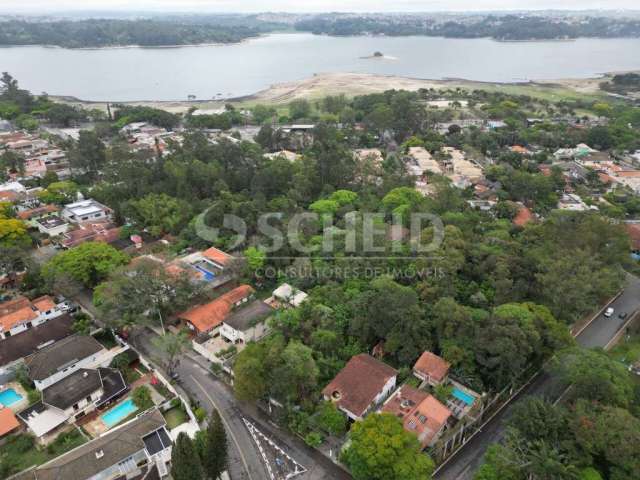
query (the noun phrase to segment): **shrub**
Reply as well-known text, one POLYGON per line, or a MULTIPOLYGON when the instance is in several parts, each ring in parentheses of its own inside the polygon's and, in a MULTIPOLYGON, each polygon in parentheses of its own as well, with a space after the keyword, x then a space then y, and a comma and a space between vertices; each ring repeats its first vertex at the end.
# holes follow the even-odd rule
POLYGON ((153 402, 151 397, 151 393, 148 387, 144 386, 140 386, 135 389, 132 394, 132 398, 135 405, 141 410, 147 410, 153 406, 153 402))
POLYGON ((323 437, 320 433, 316 432, 310 432, 310 433, 306 435, 304 439, 307 444, 312 447, 315 448, 319 447, 323 442, 323 437))

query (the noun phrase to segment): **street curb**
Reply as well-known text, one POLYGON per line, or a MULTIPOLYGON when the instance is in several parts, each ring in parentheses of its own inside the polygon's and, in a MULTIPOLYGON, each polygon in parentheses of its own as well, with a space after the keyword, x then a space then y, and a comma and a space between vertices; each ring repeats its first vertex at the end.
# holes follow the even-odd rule
POLYGON ((630 324, 636 320, 639 314, 636 310, 629 318, 618 330, 608 343, 602 348, 607 351, 619 340, 619 336, 630 324))
POLYGON ((544 371, 540 368, 530 376, 528 380, 512 394, 510 398, 502 405, 485 421, 477 429, 463 444, 459 445, 457 449, 449 455, 450 456, 434 470, 433 475, 434 476, 452 459, 456 456, 458 452, 472 440, 476 435, 482 431, 484 427, 492 421, 500 412, 514 401, 522 391, 527 387, 544 371))
POLYGON ((575 339, 594 322, 606 309, 624 293, 625 289, 622 289, 603 306, 586 324, 582 326, 578 332, 574 334, 572 331, 572 335, 575 339))

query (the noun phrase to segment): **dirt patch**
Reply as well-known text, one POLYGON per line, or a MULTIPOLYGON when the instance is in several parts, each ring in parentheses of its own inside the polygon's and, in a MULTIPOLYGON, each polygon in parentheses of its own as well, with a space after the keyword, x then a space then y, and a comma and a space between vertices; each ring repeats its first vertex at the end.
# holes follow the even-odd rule
MULTIPOLYGON (((124 104, 146 106, 162 109, 174 113, 185 113, 190 109, 215 110, 223 107, 226 102, 242 106, 248 106, 260 103, 275 105, 282 105, 297 99, 318 99, 328 95, 343 94, 350 97, 360 95, 379 93, 389 90, 399 90, 416 91, 420 89, 453 89, 457 88, 497 90, 507 93, 512 92, 544 97, 591 95, 602 95, 599 85, 606 78, 553 80, 524 83, 501 83, 477 82, 460 79, 432 80, 393 76, 353 73, 325 73, 302 80, 275 84, 266 89, 249 96, 222 101, 157 101, 119 102, 124 104)), ((57 101, 87 108, 93 108, 106 111, 107 102, 89 102, 70 97, 53 97, 57 101)))

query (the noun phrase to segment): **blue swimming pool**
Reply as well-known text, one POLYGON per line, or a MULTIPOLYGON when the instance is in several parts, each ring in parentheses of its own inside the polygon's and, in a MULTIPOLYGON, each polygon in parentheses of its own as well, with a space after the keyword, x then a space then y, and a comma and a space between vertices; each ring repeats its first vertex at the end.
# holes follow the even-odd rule
POLYGON ((107 412, 100 417, 105 424, 109 427, 112 427, 116 425, 133 413, 138 410, 134 403, 132 399, 127 399, 127 400, 118 405, 107 412))
POLYGON ((8 407, 18 402, 23 399, 23 396, 19 394, 12 388, 7 389, 0 392, 0 402, 3 406, 8 407))
POLYGON ((210 282, 214 280, 215 276, 215 274, 197 265, 194 265, 194 268, 201 272, 203 275, 205 281, 210 282))
POLYGON ((463 402, 469 406, 473 404, 475 400, 475 397, 457 388, 454 388, 452 393, 454 397, 455 397, 463 402))

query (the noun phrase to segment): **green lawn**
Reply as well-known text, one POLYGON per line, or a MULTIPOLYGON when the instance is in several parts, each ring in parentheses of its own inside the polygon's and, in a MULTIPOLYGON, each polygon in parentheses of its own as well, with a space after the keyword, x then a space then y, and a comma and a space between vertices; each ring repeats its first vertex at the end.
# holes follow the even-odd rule
POLYGON ((168 430, 170 430, 188 421, 188 417, 186 413, 181 406, 177 406, 170 409, 163 413, 163 415, 167 423, 168 430))
POLYGON ((10 437, 4 445, 0 446, 0 478, 5 478, 33 466, 42 464, 66 452, 83 444, 87 440, 75 429, 62 434, 52 443, 46 447, 37 446, 33 437, 26 434, 20 434, 10 437))

